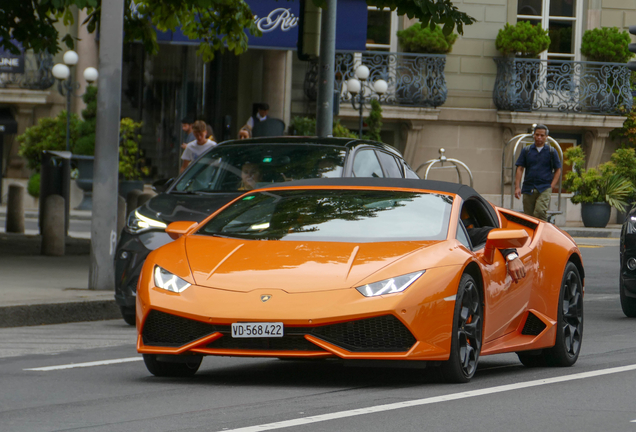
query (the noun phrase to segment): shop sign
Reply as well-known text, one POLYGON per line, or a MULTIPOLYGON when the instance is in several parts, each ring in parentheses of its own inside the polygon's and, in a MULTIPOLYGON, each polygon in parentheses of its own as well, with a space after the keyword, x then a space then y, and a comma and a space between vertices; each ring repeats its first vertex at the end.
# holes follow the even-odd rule
MULTIPOLYGON (((255 37, 248 33, 248 47, 253 48, 276 49, 286 49, 293 50, 297 49, 300 5, 299 0, 245 0, 249 6, 254 16, 255 23, 262 33, 262 37, 255 37)), ((337 5, 336 36, 336 49, 362 51, 366 49, 367 11, 367 5, 365 0, 338 0, 337 5)), ((188 39, 178 27, 174 32, 157 32, 157 41, 162 42, 181 44, 189 44, 198 43, 199 41, 188 39)))
POLYGON ((24 52, 21 45, 15 41, 13 42, 20 50, 20 54, 14 54, 0 47, 0 73, 11 73, 24 74, 24 52))

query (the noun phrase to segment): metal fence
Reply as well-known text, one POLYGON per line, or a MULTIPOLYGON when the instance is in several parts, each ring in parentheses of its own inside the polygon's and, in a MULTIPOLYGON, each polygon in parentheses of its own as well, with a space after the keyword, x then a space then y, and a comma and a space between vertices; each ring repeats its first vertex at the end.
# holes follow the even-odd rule
MULTIPOLYGON (((355 77, 355 71, 358 66, 363 65, 367 66, 370 71, 369 78, 363 83, 365 95, 371 98, 379 99, 383 105, 395 105, 421 107, 436 107, 444 104, 447 97, 447 89, 444 71, 446 55, 399 53, 372 51, 367 51, 362 53, 348 52, 337 52, 335 62, 335 88, 340 94, 340 103, 349 102, 353 96, 346 90, 346 81, 355 77), (379 79, 387 81, 388 89, 386 93, 378 96, 372 84, 379 79)), ((304 90, 307 98, 316 101, 317 64, 310 66, 305 76, 304 90)))
POLYGON ((44 90, 49 88, 56 82, 51 72, 53 65, 53 57, 48 53, 43 53, 35 54, 31 52, 27 52, 24 57, 24 73, 0 73, 0 88, 21 88, 33 90, 44 90))
POLYGON ((568 113, 586 113, 604 115, 623 115, 631 109, 633 100, 630 84, 630 72, 624 64, 612 63, 530 59, 494 58, 497 65, 497 76, 493 93, 493 100, 498 110, 515 111, 554 111, 568 113))

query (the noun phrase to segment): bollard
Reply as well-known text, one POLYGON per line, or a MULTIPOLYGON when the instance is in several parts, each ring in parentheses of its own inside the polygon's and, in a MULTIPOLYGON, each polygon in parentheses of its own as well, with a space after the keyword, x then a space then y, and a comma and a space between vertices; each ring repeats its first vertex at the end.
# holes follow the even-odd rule
POLYGON ((63 256, 65 253, 65 208, 66 204, 64 198, 59 195, 49 195, 44 204, 44 214, 42 218, 42 244, 41 251, 42 255, 53 256, 63 256))
POLYGON ((5 224, 5 230, 9 233, 19 233, 23 234, 25 230, 24 203, 24 188, 22 185, 14 184, 9 185, 7 208, 7 212, 5 224))
POLYGON ((133 211, 139 206, 138 201, 139 196, 142 194, 142 190, 134 189, 129 192, 125 198, 126 208, 126 216, 131 212, 133 211))
POLYGON ((151 193, 141 193, 143 194, 139 195, 137 202, 137 207, 138 207, 144 204, 149 200, 157 194, 151 193))
MULTIPOLYGON (((117 227, 118 239, 122 231, 126 224, 127 216, 127 201, 123 197, 118 195, 117 216, 117 227)), ((130 196, 130 193, 127 195, 130 196)))

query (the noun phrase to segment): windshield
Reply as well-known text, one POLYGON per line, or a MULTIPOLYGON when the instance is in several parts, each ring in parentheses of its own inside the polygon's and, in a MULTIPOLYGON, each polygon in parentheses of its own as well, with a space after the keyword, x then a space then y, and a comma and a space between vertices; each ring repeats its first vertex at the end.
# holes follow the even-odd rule
POLYGON ((311 178, 342 177, 346 149, 341 147, 309 144, 251 144, 220 146, 215 148, 203 155, 192 164, 171 191, 186 192, 244 191, 278 182, 311 178))
POLYGON ((426 240, 446 240, 453 197, 432 193, 367 190, 283 190, 273 192, 255 192, 240 199, 220 213, 196 233, 201 234, 256 240, 275 240, 353 242, 372 242, 426 240))

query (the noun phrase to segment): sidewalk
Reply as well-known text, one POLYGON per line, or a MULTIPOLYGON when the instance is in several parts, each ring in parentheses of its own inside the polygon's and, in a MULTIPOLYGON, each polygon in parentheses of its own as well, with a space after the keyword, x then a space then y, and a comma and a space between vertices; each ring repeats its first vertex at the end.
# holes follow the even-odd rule
MULTIPOLYGON (((4 233, 4 225, 0 231, 0 327, 11 327, 121 318, 118 308, 114 300, 114 289, 105 291, 89 290, 90 246, 89 233, 85 238, 67 237, 66 255, 62 257, 50 257, 40 255, 41 237, 37 233, 19 234, 4 233)), ((619 239, 621 225, 611 224, 604 228, 587 228, 580 226, 560 227, 576 238, 587 238, 586 244, 594 238, 605 239, 619 239)), ((71 210, 70 218, 78 220, 90 220, 91 212, 71 210)), ((37 212, 29 212, 26 216, 31 219, 37 219, 37 212)), ((5 217, 6 208, 0 206, 0 217, 5 217)))

